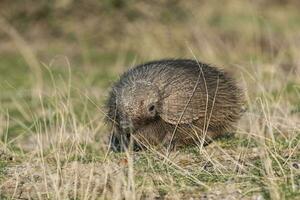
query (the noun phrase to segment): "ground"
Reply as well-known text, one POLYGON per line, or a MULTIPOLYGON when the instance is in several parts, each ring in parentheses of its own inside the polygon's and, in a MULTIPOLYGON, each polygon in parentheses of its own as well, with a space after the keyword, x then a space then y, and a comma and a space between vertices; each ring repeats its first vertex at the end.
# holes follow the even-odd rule
POLYGON ((4 1, 0 3, 0 188, 0 199, 300 199, 300 18, 298 1, 281 0, 240 1, 236 0, 216 1, 124 1, 120 0, 106 1, 76 1, 70 0, 29 3, 4 1), (107 151, 107 135, 111 132, 104 123, 105 111, 104 103, 111 85, 121 73, 136 64, 155 58, 196 58, 224 69, 233 74, 245 92, 247 109, 234 134, 218 139, 205 147, 193 146, 173 151, 169 156, 153 149, 136 153, 115 153, 107 151))

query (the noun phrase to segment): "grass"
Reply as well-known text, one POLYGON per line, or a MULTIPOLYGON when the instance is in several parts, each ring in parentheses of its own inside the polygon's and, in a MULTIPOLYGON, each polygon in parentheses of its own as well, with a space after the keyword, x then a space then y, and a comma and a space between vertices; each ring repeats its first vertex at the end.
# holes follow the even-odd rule
POLYGON ((91 1, 81 8, 90 10, 85 14, 71 3, 59 5, 53 4, 37 4, 23 8, 21 2, 14 4, 15 12, 3 12, 7 29, 0 33, 0 41, 4 45, 0 49, 0 199, 30 198, 35 199, 188 199, 192 198, 223 199, 300 199, 300 181, 300 81, 299 54, 300 16, 295 2, 244 1, 228 0, 220 8, 219 1, 202 2, 194 1, 187 3, 183 1, 163 2, 152 4, 141 2, 106 1, 102 4, 91 1), (239 123, 235 136, 228 136, 218 139, 204 148, 188 147, 172 152, 168 158, 160 152, 150 150, 132 154, 107 152, 107 136, 110 132, 103 122, 105 110, 103 105, 110 87, 120 74, 131 66, 148 60, 172 57, 181 57, 194 58, 220 66, 233 73, 245 90, 248 109, 239 123), (100 15, 102 9, 110 9, 100 15))

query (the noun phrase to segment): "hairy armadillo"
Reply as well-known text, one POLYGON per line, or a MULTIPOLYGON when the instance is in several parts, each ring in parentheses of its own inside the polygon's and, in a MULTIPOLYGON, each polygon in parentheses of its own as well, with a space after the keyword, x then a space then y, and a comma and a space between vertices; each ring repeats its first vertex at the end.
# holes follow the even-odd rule
POLYGON ((212 139, 234 130, 235 125, 241 116, 241 112, 243 103, 243 93, 234 80, 224 71, 212 66, 200 62, 196 60, 182 59, 171 59, 154 61, 139 65, 125 72, 113 86, 106 104, 108 110, 106 119, 113 128, 113 133, 111 137, 111 145, 112 149, 117 151, 126 149, 131 137, 136 150, 151 145, 163 147, 178 146, 182 146, 194 144, 206 143, 212 139))

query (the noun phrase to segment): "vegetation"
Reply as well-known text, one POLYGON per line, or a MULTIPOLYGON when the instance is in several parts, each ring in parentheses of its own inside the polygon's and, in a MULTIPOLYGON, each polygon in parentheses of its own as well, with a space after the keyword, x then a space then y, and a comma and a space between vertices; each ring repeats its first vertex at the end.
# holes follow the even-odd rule
POLYGON ((298 1, 282 0, 240 1, 236 0, 216 1, 178 1, 174 0, 154 1, 117 0, 109 1, 54 0, 41 2, 31 1, 1 1, 0 8, 0 199, 172 199, 300 199, 300 55, 300 18, 298 1), (135 64, 150 60, 170 57, 193 58, 222 67, 234 74, 245 90, 248 108, 234 135, 219 139, 205 147, 189 147, 172 152, 169 156, 154 150, 135 153, 113 153, 107 151, 107 136, 110 132, 104 124, 105 111, 103 105, 112 82, 116 80, 119 74, 135 64))

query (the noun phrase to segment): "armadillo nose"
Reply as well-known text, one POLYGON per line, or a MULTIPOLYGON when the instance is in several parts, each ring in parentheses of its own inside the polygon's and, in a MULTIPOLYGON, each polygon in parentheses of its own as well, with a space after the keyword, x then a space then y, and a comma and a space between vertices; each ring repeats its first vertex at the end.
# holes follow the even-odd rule
POLYGON ((133 126, 132 122, 128 120, 124 120, 120 121, 120 124, 123 130, 125 130, 127 132, 132 132, 133 126))

